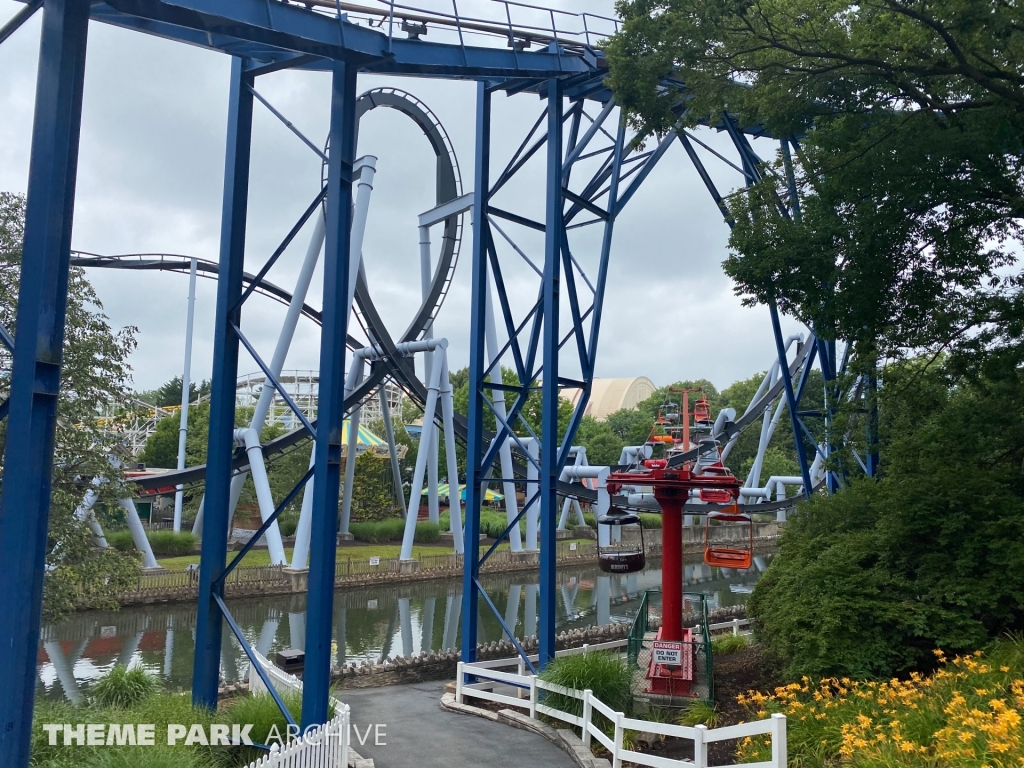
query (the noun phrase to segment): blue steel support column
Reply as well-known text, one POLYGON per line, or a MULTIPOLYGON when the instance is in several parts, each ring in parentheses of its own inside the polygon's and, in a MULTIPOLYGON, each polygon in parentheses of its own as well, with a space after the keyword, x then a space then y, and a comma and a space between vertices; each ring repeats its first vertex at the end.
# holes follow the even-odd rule
POLYGON ((539 666, 544 667, 555 655, 556 563, 556 520, 558 501, 556 492, 559 473, 558 407, 559 403, 558 359, 560 338, 559 329, 560 266, 564 231, 562 186, 562 83, 555 78, 547 83, 548 111, 545 254, 543 300, 543 356, 540 494, 540 609, 538 635, 539 666))
POLYGON ((89 9, 88 0, 46 0, 43 17, 15 341, 0 516, 0 587, 5 598, 0 617, 0 765, 18 768, 28 765, 36 671, 36 660, 44 576, 56 415, 62 356, 89 9))
POLYGON ((772 299, 769 304, 772 325, 776 344, 780 370, 783 380, 788 409, 790 412, 796 450, 804 487, 805 498, 809 498, 811 491, 810 473, 805 450, 798 412, 798 403, 795 396, 784 344, 776 301, 772 299))
POLYGON ((344 62, 334 62, 333 67, 326 228, 318 417, 315 444, 315 466, 308 592, 302 722, 303 729, 328 720, 335 567, 344 403, 345 358, 349 307, 347 301, 350 266, 350 239, 352 219, 352 167, 355 159, 357 66, 344 62))
POLYGON ((200 568, 192 697, 194 705, 214 710, 217 705, 222 637, 222 615, 214 598, 215 582, 225 570, 228 533, 237 370, 239 340, 231 325, 240 325, 242 285, 247 210, 253 107, 250 76, 245 74, 244 59, 236 57, 232 61, 229 102, 214 341, 205 502, 200 568))
POLYGON ((487 297, 489 289, 487 265, 487 207, 489 183, 491 98, 484 81, 477 84, 476 153, 474 188, 470 346, 470 394, 468 413, 466 499, 464 533, 465 539, 461 658, 465 662, 476 661, 478 614, 479 527, 480 523, 481 489, 480 481, 487 469, 481 466, 485 446, 482 433, 484 406, 482 389, 487 362, 485 356, 485 332, 487 297))

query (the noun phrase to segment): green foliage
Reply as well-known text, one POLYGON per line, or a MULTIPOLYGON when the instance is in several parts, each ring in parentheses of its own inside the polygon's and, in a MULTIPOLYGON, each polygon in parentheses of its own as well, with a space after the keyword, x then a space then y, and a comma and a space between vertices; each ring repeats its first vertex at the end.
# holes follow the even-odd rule
MULTIPOLYGON (((588 689, 605 704, 616 711, 629 713, 632 709, 632 670, 628 663, 614 654, 605 652, 589 652, 556 657, 540 674, 541 679, 547 682, 582 691, 588 689)), ((582 716, 582 701, 568 696, 547 692, 542 703, 546 705, 578 716, 582 716)))
POLYGON ((737 635, 727 634, 713 637, 711 643, 712 655, 726 655, 738 652, 744 650, 748 647, 748 636, 742 635, 737 635))
POLYGON ((676 719, 677 724, 687 726, 705 725, 709 728, 716 728, 721 720, 721 716, 714 704, 700 700, 694 700, 683 707, 676 719))
POLYGON ((354 481, 352 511, 354 517, 363 520, 380 520, 398 513, 394 497, 392 474, 390 460, 386 455, 377 454, 369 449, 356 456, 356 467, 354 481))
MULTIPOLYGON (((228 711, 230 722, 242 725, 253 724, 249 737, 255 742, 269 745, 288 740, 287 721, 272 697, 264 693, 244 697, 237 700, 228 711)), ((285 693, 281 698, 297 723, 301 721, 302 703, 301 694, 285 693)), ((240 757, 246 761, 243 765, 258 758, 267 752, 248 747, 240 749, 240 757)), ((334 706, 332 702, 328 708, 328 719, 334 718, 334 706)))
MULTIPOLYGON (((136 394, 136 399, 157 407, 167 407, 180 406, 183 380, 181 376, 176 376, 156 389, 136 394)), ((202 380, 197 387, 196 382, 190 382, 189 389, 189 402, 194 402, 209 395, 211 390, 211 382, 207 380, 202 380)))
POLYGON ((294 535, 296 530, 299 517, 299 512, 290 510, 281 513, 278 517, 278 523, 281 534, 286 537, 294 535))
POLYGON ((977 380, 947 380, 940 371, 916 362, 890 367, 880 401, 883 476, 878 480, 856 479, 832 498, 821 494, 802 504, 782 536, 780 552, 755 588, 747 608, 756 619, 755 632, 759 643, 783 664, 786 675, 884 677, 929 665, 935 647, 957 652, 978 648, 1003 631, 1024 629, 1024 409, 1024 372, 990 365, 987 376, 977 380))
POLYGON ((157 692, 128 707, 122 708, 105 707, 94 701, 88 705, 76 707, 65 702, 37 701, 33 723, 31 757, 31 768, 223 768, 244 764, 237 748, 166 745, 167 724, 172 723, 196 723, 205 727, 214 722, 227 722, 223 714, 192 708, 190 697, 179 693, 157 692), (97 746, 63 745, 61 738, 55 746, 48 745, 48 735, 42 728, 42 723, 67 723, 73 726, 80 723, 142 723, 155 725, 155 746, 97 746))
MULTIPOLYGON (((44 611, 54 620, 77 608, 116 608, 118 594, 128 587, 138 571, 135 559, 112 548, 99 549, 86 521, 74 515, 94 477, 106 480, 94 488, 98 496, 92 513, 104 528, 119 519, 117 500, 127 494, 121 469, 112 466, 108 456, 118 453, 121 436, 117 430, 108 429, 98 408, 115 418, 128 406, 131 376, 128 359, 136 344, 134 327, 112 330, 97 296, 82 269, 71 268, 68 279, 66 324, 55 436, 47 549, 47 572, 44 587, 44 611)), ((0 324, 16 335, 16 318, 24 229, 25 197, 0 191, 0 324)), ((0 351, 0 402, 10 395, 10 356, 0 351)), ((0 457, 6 441, 7 420, 0 422, 0 457)))
POLYGON ((189 532, 175 532, 171 530, 153 530, 146 533, 155 555, 174 556, 186 555, 193 552, 199 539, 189 532))
MULTIPOLYGON (((400 519, 389 519, 380 521, 354 522, 350 524, 350 531, 356 540, 374 544, 398 541, 402 539, 405 528, 405 521, 400 519)), ((415 542, 423 544, 434 543, 440 538, 440 524, 427 521, 421 521, 416 524, 415 542)))
POLYGON ((728 197, 733 255, 724 264, 748 303, 778 301, 780 310, 804 320, 825 338, 854 339, 879 346, 882 355, 899 355, 910 349, 951 347, 958 352, 982 352, 989 344, 1019 346, 1022 334, 1019 253, 1024 193, 1020 147, 1024 139, 1024 85, 1019 64, 1024 47, 1024 12, 1018 4, 936 0, 930 3, 794 0, 756 5, 705 0, 621 0, 617 5, 625 26, 605 45, 611 68, 608 82, 633 124, 646 134, 665 132, 681 119, 685 125, 718 124, 726 111, 743 126, 761 125, 776 137, 801 136, 792 179, 802 216, 788 217, 779 209, 790 193, 780 159, 748 193, 728 197), (686 84, 685 96, 663 85, 666 76, 686 84))
MULTIPOLYGON (((175 533, 171 530, 149 530, 146 534, 155 555, 172 557, 191 554, 194 550, 199 538, 188 532, 175 533)), ((116 530, 105 533, 105 538, 110 546, 121 552, 135 552, 135 545, 129 530, 116 530)))
POLYGON ((128 668, 118 663, 111 671, 93 685, 91 689, 94 699, 102 707, 126 708, 134 707, 155 692, 159 685, 158 679, 139 666, 128 668))
POLYGON ((135 549, 131 533, 127 529, 123 530, 105 531, 105 539, 110 546, 121 552, 129 552, 135 549))

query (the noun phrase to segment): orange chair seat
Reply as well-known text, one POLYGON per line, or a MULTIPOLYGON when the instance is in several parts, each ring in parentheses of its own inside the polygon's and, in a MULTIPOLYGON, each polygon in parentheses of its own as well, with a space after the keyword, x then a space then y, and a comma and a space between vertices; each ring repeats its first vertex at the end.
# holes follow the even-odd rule
POLYGON ((752 566, 753 556, 751 550, 723 547, 706 547, 704 555, 705 563, 710 566, 739 569, 743 570, 748 569, 752 566))

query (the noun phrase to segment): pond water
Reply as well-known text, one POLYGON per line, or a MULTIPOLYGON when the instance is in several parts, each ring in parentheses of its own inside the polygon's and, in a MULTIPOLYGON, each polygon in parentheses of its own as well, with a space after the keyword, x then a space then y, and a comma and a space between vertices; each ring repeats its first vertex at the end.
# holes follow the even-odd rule
MULTIPOLYGON (((83 612, 62 623, 43 626, 38 654, 38 697, 81 701, 91 684, 117 664, 139 664, 162 678, 170 689, 189 689, 192 671, 196 609, 193 603, 133 607, 114 612, 83 612)), ((455 579, 340 589, 335 594, 333 652, 336 666, 460 647, 461 580, 455 579)), ((558 574, 557 631, 633 620, 644 590, 661 586, 660 562, 654 561, 642 573, 626 576, 605 575, 596 566, 559 568, 558 574)), ((305 594, 228 600, 229 607, 249 642, 267 657, 281 649, 305 647, 305 594)), ((486 575, 481 580, 492 601, 519 638, 537 634, 538 574, 525 572, 486 575)), ((747 571, 713 568, 702 564, 685 566, 686 590, 707 594, 709 610, 743 603, 771 556, 755 558, 755 567, 747 571)), ((249 662, 226 626, 223 637, 221 676, 227 682, 245 677, 249 662)), ((486 605, 480 605, 478 638, 481 643, 499 640, 503 634, 499 623, 486 605)))

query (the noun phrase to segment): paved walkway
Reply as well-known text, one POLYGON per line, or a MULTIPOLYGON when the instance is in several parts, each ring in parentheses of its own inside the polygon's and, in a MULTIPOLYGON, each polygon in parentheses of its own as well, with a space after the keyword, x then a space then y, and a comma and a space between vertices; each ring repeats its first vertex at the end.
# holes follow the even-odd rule
POLYGON ((338 698, 350 705, 352 713, 352 745, 361 756, 374 759, 376 768, 520 768, 527 766, 542 768, 574 768, 574 764, 564 752, 541 736, 481 718, 447 712, 441 709, 439 703, 444 687, 444 682, 429 682, 408 685, 338 691, 338 698), (374 727, 366 737, 367 726, 380 724, 381 746, 374 745, 374 727))

